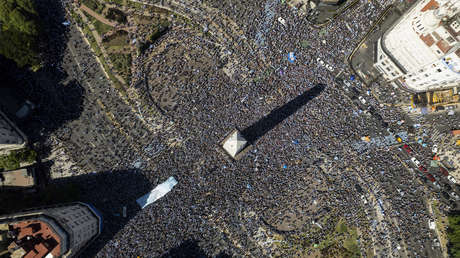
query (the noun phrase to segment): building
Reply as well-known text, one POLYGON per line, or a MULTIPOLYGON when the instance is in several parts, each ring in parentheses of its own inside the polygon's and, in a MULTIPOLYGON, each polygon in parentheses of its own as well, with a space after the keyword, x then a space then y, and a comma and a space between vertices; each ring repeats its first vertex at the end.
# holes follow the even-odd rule
POLYGON ((0 256, 5 255, 8 257, 44 257, 48 258, 55 257, 74 257, 99 235, 102 229, 102 218, 95 208, 90 205, 78 202, 65 205, 62 205, 27 211, 9 215, 0 216, 0 256))
POLYGON ((29 188, 33 188, 37 184, 36 180, 35 167, 26 167, 15 170, 13 170, 2 172, 0 172, 0 190, 24 190, 29 188))
POLYGON ((421 92, 451 88, 460 84, 460 0, 419 0, 391 27, 387 30, 374 46, 374 66, 386 81, 395 83, 413 92, 421 92))
POLYGON ((4 113, 0 111, 0 152, 7 152, 12 150, 21 149, 25 147, 26 143, 26 137, 8 118, 4 113))

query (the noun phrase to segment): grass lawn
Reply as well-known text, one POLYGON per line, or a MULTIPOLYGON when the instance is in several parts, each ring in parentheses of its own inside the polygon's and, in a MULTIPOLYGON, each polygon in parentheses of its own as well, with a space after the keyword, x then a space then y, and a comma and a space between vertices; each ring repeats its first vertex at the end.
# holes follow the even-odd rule
POLYGON ((129 82, 131 74, 131 65, 132 59, 131 54, 120 54, 122 53, 117 54, 113 53, 109 55, 111 59, 114 67, 125 80, 125 81, 129 82))
POLYGON ((144 11, 144 7, 143 6, 145 5, 135 2, 133 2, 129 0, 127 0, 127 6, 130 8, 136 9, 143 12, 144 11))
POLYGON ((113 27, 110 26, 99 21, 94 19, 93 23, 97 32, 101 35, 101 36, 112 29, 113 27))
POLYGON ((109 8, 107 11, 106 18, 112 20, 114 20, 120 23, 125 23, 127 22, 127 18, 126 14, 122 11, 116 8, 109 8))
POLYGON ((101 3, 97 0, 81 0, 82 5, 83 4, 94 11, 100 14, 101 14, 105 7, 105 4, 103 3, 101 3))
POLYGON ((117 4, 121 6, 123 6, 124 2, 123 4, 124 0, 103 0, 108 3, 113 3, 117 4))
POLYGON ((448 218, 449 217, 441 213, 438 207, 439 203, 437 200, 433 200, 432 203, 432 209, 435 216, 436 222, 436 226, 440 234, 440 243, 442 247, 447 246, 448 239, 447 232, 447 228, 449 224, 448 218))
POLYGON ((95 53, 97 57, 102 57, 102 53, 100 48, 99 47, 90 30, 88 26, 85 24, 83 28, 83 32, 85 33, 86 37, 88 40, 91 46, 91 47, 95 53))
POLYGON ((110 26, 99 21, 95 18, 89 14, 87 12, 83 11, 84 15, 89 19, 94 26, 99 35, 101 36, 112 29, 114 28, 110 26))
POLYGON ((126 33, 121 33, 117 32, 117 33, 109 37, 108 36, 106 40, 104 40, 104 45, 108 47, 115 46, 119 46, 123 47, 127 45, 128 45, 128 34, 126 33))
POLYGON ((35 161, 37 156, 36 152, 30 149, 23 149, 21 150, 11 151, 10 155, 0 156, 0 171, 4 171, 13 170, 20 168, 20 163, 23 162, 31 163, 35 161))
POLYGON ((283 249, 294 252, 300 251, 298 252, 305 254, 309 251, 315 250, 321 253, 322 256, 327 257, 360 257, 360 248, 357 241, 358 233, 357 228, 348 226, 344 219, 339 219, 326 215, 318 223, 324 226, 327 225, 336 225, 331 228, 324 228, 322 229, 315 225, 300 234, 292 235, 288 236, 286 240, 282 240, 276 245, 283 249), (308 235, 314 235, 321 231, 325 230, 328 231, 324 239, 318 243, 313 243, 308 235))

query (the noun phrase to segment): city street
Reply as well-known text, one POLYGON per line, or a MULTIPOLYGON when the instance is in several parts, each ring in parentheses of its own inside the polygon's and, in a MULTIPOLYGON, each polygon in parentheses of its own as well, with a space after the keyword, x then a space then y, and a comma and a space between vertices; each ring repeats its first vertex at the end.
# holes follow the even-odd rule
MULTIPOLYGON (((191 248, 212 257, 223 255, 255 257, 282 256, 334 255, 345 250, 340 241, 334 241, 338 223, 344 221, 351 242, 358 247, 348 253, 369 257, 442 257, 441 250, 433 245, 436 235, 428 227, 428 220, 433 219, 428 203, 433 199, 441 200, 439 207, 443 212, 456 205, 451 192, 460 194, 459 189, 448 181, 438 167, 429 166, 431 151, 415 144, 409 125, 397 123, 404 118, 398 108, 381 104, 364 84, 357 79, 344 60, 391 1, 361 2, 321 30, 315 29, 292 8, 280 1, 173 1, 165 0, 151 5, 167 8, 176 15, 186 15, 192 21, 185 23, 172 23, 171 28, 150 48, 133 58, 133 82, 124 89, 144 96, 140 99, 126 98, 107 78, 94 54, 73 20, 65 33, 67 40, 62 59, 56 62, 65 75, 61 80, 62 85, 73 85, 78 91, 67 91, 60 102, 77 99, 79 111, 43 138, 54 158, 50 169, 51 177, 80 183, 84 199, 100 209, 108 225, 99 238, 81 257, 156 257, 171 254, 178 250, 191 248), (219 145, 225 136, 234 129, 252 128, 252 149, 238 161, 231 160, 219 145), (155 203, 140 210, 133 201, 147 190, 172 176, 179 182, 174 189, 155 203), (128 206, 128 218, 119 218, 121 206, 128 206), (426 173, 410 159, 415 157, 428 169, 426 173), (325 85, 313 95, 305 94, 320 85, 325 85), (432 173, 439 188, 425 174, 432 173), (449 198, 442 194, 450 185, 449 198), (275 21, 282 16, 287 25, 275 21), (402 147, 410 144, 411 153, 402 147), (151 107, 156 113, 144 112, 151 107), (292 100, 297 104, 293 113, 292 100), (297 100, 304 95, 308 100, 297 100), (200 33, 209 28, 210 33, 200 33), (398 143, 396 135, 403 139, 398 143)), ((135 30, 129 32, 129 38, 141 38, 135 30)))

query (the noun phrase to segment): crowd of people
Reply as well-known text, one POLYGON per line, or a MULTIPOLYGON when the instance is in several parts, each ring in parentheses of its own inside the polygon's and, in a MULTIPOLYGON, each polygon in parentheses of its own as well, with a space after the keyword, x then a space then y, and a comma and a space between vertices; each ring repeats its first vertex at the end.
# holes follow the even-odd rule
MULTIPOLYGON (((430 233, 427 222, 430 217, 426 201, 426 191, 413 172, 407 170, 396 157, 392 150, 370 146, 362 153, 350 147, 366 135, 388 135, 387 129, 379 120, 357 111, 367 109, 345 96, 343 86, 334 80, 339 71, 347 81, 351 74, 344 60, 380 13, 391 2, 382 0, 359 4, 322 29, 315 29, 295 10, 278 1, 259 2, 255 1, 210 1, 203 4, 218 10, 209 29, 211 36, 184 29, 186 25, 177 23, 159 41, 172 41, 160 52, 150 49, 133 61, 136 67, 132 78, 149 80, 147 91, 163 83, 176 92, 174 109, 164 109, 164 114, 149 120, 149 113, 143 112, 144 102, 127 104, 110 85, 91 51, 73 26, 68 33, 70 45, 62 67, 85 88, 82 113, 79 118, 58 129, 52 136, 54 145, 62 145, 78 169, 73 174, 137 168, 153 186, 174 175, 179 185, 157 202, 136 213, 119 232, 112 232, 120 218, 113 215, 111 208, 101 203, 108 227, 100 238, 108 241, 97 254, 101 257, 161 256, 188 239, 196 239, 207 255, 216 255, 222 253, 238 256, 261 256, 280 252, 278 246, 267 240, 261 245, 257 236, 279 234, 287 236, 319 227, 323 229, 310 236, 310 243, 320 243, 334 227, 321 219, 327 216, 343 218, 349 226, 360 228, 359 244, 362 249, 375 248, 380 257, 407 251, 409 256, 423 257, 431 247, 425 241, 430 233), (326 85, 322 91, 253 143, 252 149, 239 161, 229 160, 218 143, 235 127, 243 130, 303 93, 310 91, 319 84, 326 85), (218 18, 234 20, 244 34, 236 36, 231 29, 218 18), (153 131, 144 121, 154 121, 157 131, 153 131), (318 58, 333 67, 333 72, 319 63, 318 58), (289 63, 288 52, 294 52, 295 60, 289 63), (234 73, 223 72, 222 67, 234 68, 234 73), (171 138, 182 143, 172 147, 171 138), (278 16, 286 21, 285 25, 277 22, 278 16), (219 36, 211 33, 221 29, 219 36), (352 30, 342 25, 347 22, 352 30)), ((377 111, 393 131, 406 131, 408 126, 396 124, 400 119, 398 111, 388 106, 381 107, 373 97, 364 93, 367 89, 358 80, 349 81, 377 111)), ((208 10, 198 2, 179 1, 188 7, 181 10, 208 10)), ((138 196, 128 196, 119 203, 132 207, 133 203, 124 203, 138 196)), ((293 246, 287 253, 300 251, 293 246)), ((94 200, 96 206, 103 200, 94 200)))

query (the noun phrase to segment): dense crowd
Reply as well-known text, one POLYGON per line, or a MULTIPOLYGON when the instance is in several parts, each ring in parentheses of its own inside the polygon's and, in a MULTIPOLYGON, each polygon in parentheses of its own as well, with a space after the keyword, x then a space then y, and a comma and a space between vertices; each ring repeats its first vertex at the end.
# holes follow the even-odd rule
MULTIPOLYGON (((396 255, 400 247, 407 247, 408 255, 418 257, 427 256, 426 238, 429 233, 427 222, 430 217, 425 201, 426 191, 413 172, 406 170, 392 150, 370 146, 363 152, 353 149, 352 145, 368 134, 377 137, 388 135, 387 127, 379 120, 362 112, 366 107, 346 96, 342 85, 334 81, 334 76, 341 71, 344 79, 349 80, 351 74, 344 60, 380 13, 391 2, 382 0, 359 4, 322 30, 315 29, 293 9, 277 1, 258 2, 254 1, 203 1, 206 5, 217 8, 228 19, 233 19, 244 33, 237 36, 216 16, 209 31, 222 29, 220 36, 197 35, 178 24, 160 40, 173 42, 157 53, 154 46, 135 60, 134 80, 148 79, 147 91, 163 83, 177 92, 175 109, 165 109, 160 118, 149 120, 141 107, 149 103, 124 103, 106 79, 92 53, 73 27, 69 31, 70 45, 63 66, 85 89, 82 114, 78 118, 53 133, 54 145, 64 145, 67 153, 80 169, 75 174, 96 171, 137 168, 153 186, 173 175, 179 183, 171 192, 156 203, 135 214, 119 232, 112 232, 118 219, 102 198, 94 200, 96 206, 104 212, 108 228, 100 238, 107 241, 97 255, 101 257, 159 256, 189 239, 196 239, 208 255, 224 253, 240 256, 248 255, 257 256, 276 253, 276 245, 265 244, 263 250, 257 240, 262 228, 267 231, 292 234, 301 232, 315 223, 325 229, 310 237, 313 244, 321 242, 333 225, 321 224, 327 214, 344 218, 350 226, 360 227, 360 247, 375 247, 380 256, 396 255), (235 127, 243 130, 299 95, 311 90, 319 84, 327 85, 324 89, 274 128, 260 137, 246 156, 239 161, 230 161, 217 144, 235 127), (215 68, 227 65, 231 61, 235 62, 233 76, 215 68), (318 62, 318 57, 336 70, 332 73, 318 62), (291 64, 287 58, 288 52, 294 52, 297 59, 291 64), (167 146, 172 138, 182 142, 178 147, 167 146), (286 26, 276 21, 278 16, 286 19, 286 26), (115 123, 105 115, 109 110, 113 115, 115 123), (157 131, 145 121, 154 121, 157 131), (345 21, 351 27, 342 26, 345 21)), ((359 81, 349 81, 388 123, 392 131, 407 131, 407 125, 397 125, 401 115, 395 109, 385 106, 381 107, 359 81)), ((118 203, 133 207, 132 201, 140 193, 134 192, 118 203)), ((210 10, 193 3, 183 10, 199 9, 204 12, 210 10)))

